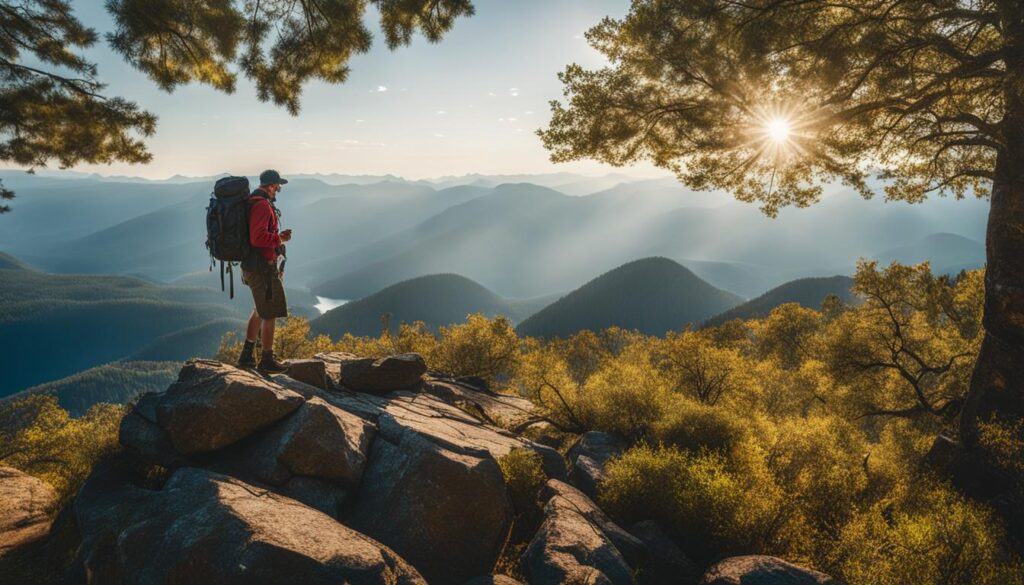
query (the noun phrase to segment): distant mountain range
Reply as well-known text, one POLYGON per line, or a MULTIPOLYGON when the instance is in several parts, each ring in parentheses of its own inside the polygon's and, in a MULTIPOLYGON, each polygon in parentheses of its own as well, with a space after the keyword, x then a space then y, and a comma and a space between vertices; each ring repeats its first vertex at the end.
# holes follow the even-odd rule
POLYGON ((784 303, 797 303, 804 307, 819 310, 824 299, 830 294, 835 295, 845 303, 855 303, 859 301, 850 290, 854 280, 846 276, 834 276, 826 278, 808 278, 791 281, 773 289, 756 298, 732 308, 704 322, 705 327, 717 326, 734 319, 758 319, 766 317, 772 310, 784 303))
POLYGON ((455 274, 440 274, 419 277, 393 285, 364 298, 333 309, 311 322, 312 331, 338 338, 345 333, 367 336, 377 336, 382 330, 382 316, 389 313, 391 330, 396 331, 400 323, 424 322, 431 328, 464 322, 468 314, 481 313, 491 316, 504 315, 516 323, 539 310, 554 299, 550 297, 522 300, 515 300, 503 298, 470 279, 455 274))
POLYGON ((594 279, 528 318, 517 327, 517 331, 523 336, 567 337, 583 329, 599 330, 611 326, 615 326, 651 335, 663 335, 668 331, 678 331, 690 324, 696 325, 708 318, 742 302, 741 297, 715 287, 702 280, 685 267, 667 258, 647 258, 625 264, 594 279))
POLYGON ((903 264, 915 264, 927 261, 932 263, 931 267, 934 273, 947 273, 954 274, 963 269, 977 268, 985 263, 986 257, 985 246, 982 242, 951 233, 934 233, 908 245, 884 251, 873 256, 883 264, 897 262, 903 264))
MULTIPOLYGON (((936 199, 917 205, 864 200, 838 188, 830 188, 820 203, 805 210, 784 209, 777 219, 767 219, 753 206, 737 202, 724 193, 693 193, 671 178, 639 180, 622 174, 596 177, 556 173, 544 175, 465 176, 409 181, 394 176, 296 175, 281 194, 282 224, 293 229, 286 283, 293 288, 311 287, 319 295, 334 299, 358 299, 419 275, 460 273, 503 297, 528 298, 575 289, 590 278, 637 258, 661 256, 676 260, 713 285, 750 298, 795 278, 852 273, 857 257, 928 259, 937 271, 979 267, 988 201, 936 199)), ((44 172, 34 176, 16 172, 4 175, 4 185, 17 190, 13 213, 1 218, 0 248, 43 270, 62 273, 133 274, 167 282, 207 267, 203 216, 213 178, 177 177, 159 182, 44 172)))

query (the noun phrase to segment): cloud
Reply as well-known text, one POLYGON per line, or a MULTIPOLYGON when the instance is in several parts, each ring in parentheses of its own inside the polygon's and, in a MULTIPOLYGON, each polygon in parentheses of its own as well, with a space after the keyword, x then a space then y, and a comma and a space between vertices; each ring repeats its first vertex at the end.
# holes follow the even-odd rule
POLYGON ((441 139, 445 138, 444 134, 439 133, 435 133, 433 136, 436 138, 441 138, 441 139))
POLYGON ((443 110, 438 110, 436 113, 436 115, 447 115, 447 112, 443 110))
POLYGON ((387 92, 388 90, 389 89, 385 86, 381 85, 377 87, 376 92, 379 93, 387 92))
POLYGON ((513 88, 509 88, 509 94, 513 97, 518 97, 519 95, 519 89, 514 87, 513 88))
POLYGON ((358 123, 363 123, 366 121, 363 119, 356 119, 355 122, 358 123))
POLYGON ((496 94, 493 92, 488 92, 487 95, 491 97, 496 97, 496 94))

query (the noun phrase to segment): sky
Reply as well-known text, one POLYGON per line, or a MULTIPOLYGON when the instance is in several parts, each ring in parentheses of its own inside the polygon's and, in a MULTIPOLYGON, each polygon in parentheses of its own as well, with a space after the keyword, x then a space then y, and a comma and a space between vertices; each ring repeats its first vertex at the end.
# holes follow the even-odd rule
MULTIPOLYGON (((163 92, 101 43, 85 52, 98 66, 100 79, 108 84, 105 94, 124 96, 160 117, 156 135, 146 142, 155 158, 149 165, 78 165, 73 170, 159 179, 175 175, 207 176, 223 172, 255 174, 264 168, 276 168, 286 176, 290 173, 393 174, 413 179, 472 173, 491 174, 538 173, 562 171, 593 175, 623 171, 591 161, 554 165, 534 131, 545 126, 550 117, 549 100, 562 98, 562 88, 556 74, 571 62, 598 68, 605 60, 588 45, 582 34, 606 16, 621 17, 628 11, 629 0, 475 0, 476 15, 458 20, 454 28, 436 45, 418 37, 410 46, 391 51, 385 46, 374 11, 368 11, 376 42, 369 53, 352 58, 349 81, 338 86, 314 81, 305 87, 299 117, 292 117, 285 109, 257 100, 251 82, 240 77, 236 93, 230 96, 198 83, 178 88, 172 93, 163 92)), ((76 15, 102 34, 112 29, 112 21, 103 8, 103 0, 75 0, 76 15)), ((652 166, 641 166, 625 170, 641 177, 657 173, 652 166)))

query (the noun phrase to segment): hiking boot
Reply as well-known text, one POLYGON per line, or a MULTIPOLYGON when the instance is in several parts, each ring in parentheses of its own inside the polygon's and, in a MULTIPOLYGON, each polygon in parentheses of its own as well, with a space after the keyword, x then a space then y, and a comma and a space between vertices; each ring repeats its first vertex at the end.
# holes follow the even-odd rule
POLYGON ((289 370, 289 366, 277 361, 274 356, 272 351, 263 351, 260 362, 258 366, 258 371, 268 374, 283 373, 289 370))
POLYGON ((247 341, 244 344, 239 357, 236 363, 237 366, 241 368, 255 368, 257 364, 254 355, 255 344, 247 341))

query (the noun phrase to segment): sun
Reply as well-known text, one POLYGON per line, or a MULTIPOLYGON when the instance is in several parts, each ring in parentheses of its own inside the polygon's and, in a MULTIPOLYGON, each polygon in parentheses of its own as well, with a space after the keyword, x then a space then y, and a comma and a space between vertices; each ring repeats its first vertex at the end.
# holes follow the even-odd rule
POLYGON ((775 117, 767 122, 765 130, 768 137, 773 141, 780 144, 785 142, 789 139, 791 132, 791 125, 788 119, 779 117, 775 117))

